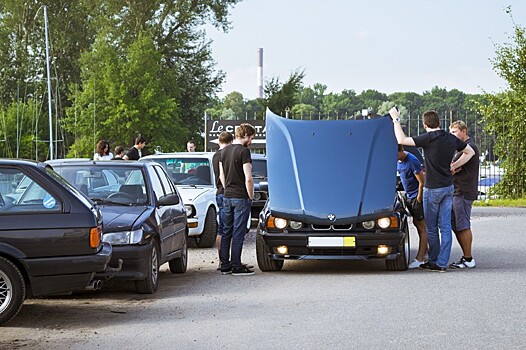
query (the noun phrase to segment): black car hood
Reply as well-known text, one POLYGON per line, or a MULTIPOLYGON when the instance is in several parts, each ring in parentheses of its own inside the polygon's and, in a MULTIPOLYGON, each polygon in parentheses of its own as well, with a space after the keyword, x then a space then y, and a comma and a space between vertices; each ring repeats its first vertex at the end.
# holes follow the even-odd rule
POLYGON ((144 206, 108 206, 106 205, 101 207, 102 214, 103 220, 103 224, 104 232, 115 232, 119 231, 132 229, 137 219, 149 208, 144 206))
POLYGON ((395 200, 397 145, 390 118, 384 117, 367 120, 296 120, 286 119, 267 111, 266 121, 267 139, 267 167, 268 171, 269 207, 273 215, 299 221, 324 224, 345 224, 369 219, 383 214, 392 213, 395 200))

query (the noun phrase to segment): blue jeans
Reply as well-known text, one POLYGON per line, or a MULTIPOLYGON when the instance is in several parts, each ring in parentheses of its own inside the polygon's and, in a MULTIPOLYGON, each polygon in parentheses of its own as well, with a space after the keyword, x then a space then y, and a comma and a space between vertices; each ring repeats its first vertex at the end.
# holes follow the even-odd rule
POLYGON ((229 268, 236 269, 241 268, 241 259, 242 249, 246 232, 247 223, 250 213, 251 203, 251 199, 235 198, 229 198, 225 197, 223 202, 224 204, 224 230, 222 235, 219 255, 220 257, 222 270, 229 269, 229 268), (230 252, 231 254, 231 261, 230 258, 230 252))
POLYGON ((216 195, 216 201, 218 208, 218 218, 217 235, 222 236, 222 235, 224 231, 224 194, 218 194, 220 195, 216 195))
POLYGON ((426 222, 429 247, 429 261, 441 267, 447 267, 450 255, 452 243, 452 236, 451 215, 454 186, 453 185, 446 187, 432 189, 424 187, 423 197, 425 222, 426 222))

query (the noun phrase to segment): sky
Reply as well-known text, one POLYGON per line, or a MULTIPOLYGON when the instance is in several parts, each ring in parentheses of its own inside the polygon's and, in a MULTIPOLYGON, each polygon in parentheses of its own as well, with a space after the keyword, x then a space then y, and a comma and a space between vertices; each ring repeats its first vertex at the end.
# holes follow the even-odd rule
POLYGON ((207 26, 207 35, 213 41, 212 50, 217 69, 227 74, 219 96, 223 97, 230 92, 238 91, 247 99, 257 98, 257 49, 263 47, 263 75, 265 82, 275 77, 284 83, 295 70, 305 70, 304 87, 319 83, 327 86, 327 92, 339 93, 344 90, 354 90, 357 94, 370 88, 388 94, 395 92, 415 92, 421 94, 437 86, 448 90, 457 89, 470 94, 501 91, 508 86, 493 70, 491 59, 495 58, 495 44, 512 43, 514 22, 521 27, 526 27, 526 0, 375 0, 361 1, 350 0, 244 0, 230 10, 231 29, 226 33, 207 26), (504 10, 511 5, 513 19, 504 10))

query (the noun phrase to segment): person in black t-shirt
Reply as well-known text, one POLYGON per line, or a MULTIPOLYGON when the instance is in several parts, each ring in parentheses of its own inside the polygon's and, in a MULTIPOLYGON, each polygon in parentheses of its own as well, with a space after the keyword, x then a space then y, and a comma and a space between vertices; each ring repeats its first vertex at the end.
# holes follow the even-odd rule
MULTIPOLYGON (((450 133, 454 135, 461 140, 473 148, 475 155, 465 164, 455 172, 453 174, 454 193, 453 197, 452 216, 452 226, 458 242, 462 249, 463 254, 462 258, 455 262, 450 264, 450 268, 456 268, 458 269, 475 267, 475 260, 472 256, 472 235, 470 219, 472 206, 473 201, 477 199, 478 195, 478 184, 480 152, 472 139, 468 136, 466 124, 462 121, 455 121, 449 127, 450 133)), ((457 153, 452 160, 454 161, 461 155, 457 153)))
POLYGON ((428 111, 423 113, 423 122, 426 133, 415 137, 407 137, 403 131, 400 121, 400 111, 394 106, 389 112, 393 122, 395 135, 399 144, 424 148, 426 173, 423 198, 424 202, 424 213, 427 229, 429 249, 429 260, 419 267, 432 271, 445 272, 448 266, 452 242, 451 212, 454 188, 452 178, 452 173, 465 164, 474 154, 474 150, 468 145, 453 135, 444 130, 440 130, 440 120, 438 114, 434 111, 428 111), (451 162, 456 151, 462 153, 456 161, 451 162))
POLYGON ((247 123, 242 123, 236 130, 235 135, 235 139, 232 144, 226 147, 221 151, 220 162, 220 176, 221 182, 224 186, 224 230, 221 239, 220 250, 221 270, 222 274, 243 275, 253 275, 254 271, 241 264, 241 260, 242 248, 246 231, 246 224, 249 218, 251 205, 254 194, 254 182, 252 176, 252 168, 250 151, 248 147, 251 143, 255 135, 255 130, 253 126, 247 123))
POLYGON ((214 173, 215 177, 216 185, 216 200, 218 208, 218 221, 216 243, 217 249, 219 254, 221 238, 224 228, 224 207, 223 203, 224 199, 224 188, 221 182, 220 177, 220 172, 219 165, 221 156, 221 152, 223 148, 231 144, 233 140, 233 137, 231 133, 224 130, 220 135, 218 140, 219 142, 219 149, 215 153, 212 159, 214 173))
POLYGON ((138 160, 141 158, 142 154, 142 150, 145 146, 147 142, 146 137, 145 139, 142 135, 138 135, 135 140, 135 145, 132 147, 127 151, 126 155, 124 155, 123 159, 128 160, 138 160))

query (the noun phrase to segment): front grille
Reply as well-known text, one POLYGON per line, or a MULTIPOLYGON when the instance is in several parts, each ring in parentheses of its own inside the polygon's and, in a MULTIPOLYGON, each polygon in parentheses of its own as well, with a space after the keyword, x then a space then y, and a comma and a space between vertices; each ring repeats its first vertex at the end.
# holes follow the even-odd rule
POLYGON ((347 231, 352 229, 352 224, 344 225, 327 225, 311 224, 311 226, 312 230, 317 231, 347 231))

